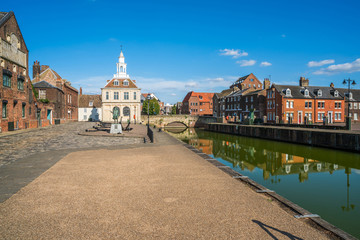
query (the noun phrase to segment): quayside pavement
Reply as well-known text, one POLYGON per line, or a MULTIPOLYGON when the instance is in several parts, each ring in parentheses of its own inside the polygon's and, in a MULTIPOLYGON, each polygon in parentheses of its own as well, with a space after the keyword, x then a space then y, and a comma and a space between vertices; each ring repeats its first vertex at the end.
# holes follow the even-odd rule
MULTIPOLYGON (((16 193, 0 204, 0 239, 327 239, 331 236, 310 226, 302 220, 296 219, 268 197, 256 192, 212 165, 201 157, 185 147, 182 143, 163 132, 154 132, 156 142, 152 144, 131 144, 69 151, 46 170, 16 193)), ((50 156, 52 151, 45 152, 50 156)))

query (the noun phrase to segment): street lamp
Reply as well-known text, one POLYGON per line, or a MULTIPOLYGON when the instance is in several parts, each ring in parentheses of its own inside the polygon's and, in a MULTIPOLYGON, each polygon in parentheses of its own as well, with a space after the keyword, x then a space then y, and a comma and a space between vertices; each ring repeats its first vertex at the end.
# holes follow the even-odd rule
POLYGON ((344 79, 343 82, 344 85, 348 84, 348 91, 347 95, 348 99, 347 104, 348 109, 346 119, 346 125, 348 130, 351 130, 351 119, 349 115, 350 115, 350 102, 349 104, 350 100, 350 83, 352 86, 356 85, 356 84, 355 80, 351 80, 349 77, 348 79, 344 79))
POLYGON ((149 108, 151 97, 149 93, 147 97, 148 103, 147 101, 148 106, 147 106, 148 120, 148 128, 149 126, 149 108))

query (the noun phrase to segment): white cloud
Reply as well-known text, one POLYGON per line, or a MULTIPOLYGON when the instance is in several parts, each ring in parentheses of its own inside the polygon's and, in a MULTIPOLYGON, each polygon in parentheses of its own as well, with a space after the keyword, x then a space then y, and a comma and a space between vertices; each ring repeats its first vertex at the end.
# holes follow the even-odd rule
POLYGON ((360 71, 360 58, 359 58, 354 61, 350 63, 337 64, 331 65, 327 67, 314 72, 313 74, 318 75, 330 75, 343 72, 347 73, 358 72, 360 71))
POLYGON ((176 96, 178 94, 174 93, 171 93, 171 96, 176 96))
POLYGON ((82 87, 83 93, 86 94, 100 94, 101 92, 101 88, 103 88, 106 84, 107 83, 106 80, 110 80, 112 76, 108 76, 104 75, 105 76, 94 76, 90 77, 71 81, 72 85, 73 86, 78 89, 81 87, 82 87))
POLYGON ((308 67, 317 67, 325 65, 332 64, 336 61, 332 59, 327 59, 329 60, 324 60, 316 62, 317 61, 312 61, 308 62, 308 67))
POLYGON ((261 62, 260 66, 264 66, 265 67, 273 65, 269 62, 265 61, 263 62, 261 62))
POLYGON ((255 65, 256 61, 254 60, 243 60, 235 62, 239 64, 240 64, 241 67, 250 66, 251 66, 255 65))
POLYGON ((220 50, 220 55, 231 56, 233 57, 231 58, 240 58, 238 57, 248 56, 248 53, 242 50, 238 49, 222 49, 224 50, 220 50))
POLYGON ((223 77, 218 77, 216 78, 206 78, 207 81, 216 82, 221 82, 225 80, 223 77))
POLYGON ((196 82, 191 81, 193 82, 187 82, 185 85, 186 88, 193 88, 198 86, 198 83, 196 82))

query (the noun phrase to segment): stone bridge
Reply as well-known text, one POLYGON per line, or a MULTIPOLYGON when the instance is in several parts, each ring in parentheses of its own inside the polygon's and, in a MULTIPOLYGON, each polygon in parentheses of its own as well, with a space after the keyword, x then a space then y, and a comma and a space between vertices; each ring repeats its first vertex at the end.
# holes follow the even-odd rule
MULTIPOLYGON (((216 118, 215 117, 195 116, 191 115, 187 115, 181 114, 183 115, 150 115, 150 125, 154 125, 158 127, 182 127, 180 126, 189 127, 197 127, 202 126, 206 123, 211 123, 216 122, 216 118)), ((142 115, 141 118, 143 124, 147 124, 148 120, 148 116, 146 115, 142 115)))

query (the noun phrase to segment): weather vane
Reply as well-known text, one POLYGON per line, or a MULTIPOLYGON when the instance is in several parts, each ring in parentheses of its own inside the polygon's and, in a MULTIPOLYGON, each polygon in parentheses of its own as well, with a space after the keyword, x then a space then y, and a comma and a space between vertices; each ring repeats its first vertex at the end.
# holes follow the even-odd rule
POLYGON ((123 45, 120 45, 121 49, 122 52, 122 49, 123 45))

